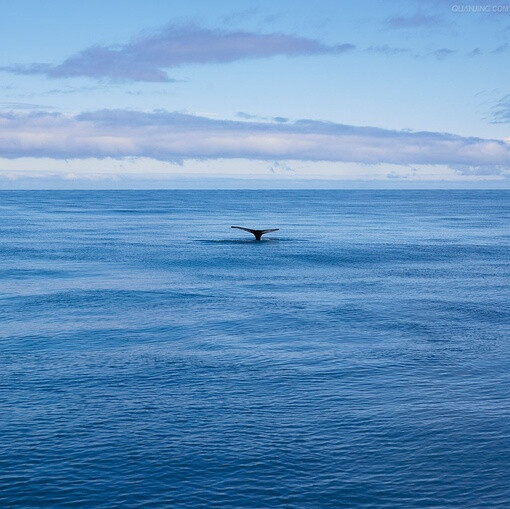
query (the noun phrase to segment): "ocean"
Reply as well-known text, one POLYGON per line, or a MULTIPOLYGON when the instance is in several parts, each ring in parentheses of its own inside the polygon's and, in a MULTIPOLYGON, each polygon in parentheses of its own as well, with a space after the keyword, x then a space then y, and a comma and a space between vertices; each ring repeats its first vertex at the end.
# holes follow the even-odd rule
POLYGON ((339 508, 510 507, 510 191, 290 191, 0 191, 0 507, 339 508), (281 229, 259 241, 230 225, 281 229))

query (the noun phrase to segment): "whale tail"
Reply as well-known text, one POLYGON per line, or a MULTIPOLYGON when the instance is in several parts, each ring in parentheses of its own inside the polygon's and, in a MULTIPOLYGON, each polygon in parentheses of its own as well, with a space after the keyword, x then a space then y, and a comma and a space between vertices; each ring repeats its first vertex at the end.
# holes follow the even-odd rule
POLYGON ((251 229, 238 226, 231 226, 231 228, 234 228, 246 231, 254 235, 257 241, 260 241, 263 234, 269 233, 272 232, 280 230, 278 228, 272 229, 256 230, 258 229, 251 229))

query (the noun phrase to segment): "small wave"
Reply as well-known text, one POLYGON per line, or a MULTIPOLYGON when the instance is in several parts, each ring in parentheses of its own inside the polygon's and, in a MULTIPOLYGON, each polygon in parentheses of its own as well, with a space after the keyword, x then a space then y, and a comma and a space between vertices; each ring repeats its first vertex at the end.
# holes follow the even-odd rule
POLYGON ((243 244, 255 244, 259 245, 265 243, 274 242, 278 242, 280 239, 271 239, 261 239, 259 242, 254 239, 238 239, 234 240, 230 239, 194 239, 194 242, 205 244, 230 244, 234 245, 243 244))

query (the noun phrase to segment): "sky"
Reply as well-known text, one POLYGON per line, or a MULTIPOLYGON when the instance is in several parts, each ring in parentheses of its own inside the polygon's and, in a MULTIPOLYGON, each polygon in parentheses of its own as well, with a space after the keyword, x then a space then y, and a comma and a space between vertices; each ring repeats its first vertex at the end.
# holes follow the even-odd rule
POLYGON ((510 188, 510 2, 488 0, 478 3, 437 0, 316 0, 173 0, 21 0, 0 3, 0 189, 152 188, 510 188))

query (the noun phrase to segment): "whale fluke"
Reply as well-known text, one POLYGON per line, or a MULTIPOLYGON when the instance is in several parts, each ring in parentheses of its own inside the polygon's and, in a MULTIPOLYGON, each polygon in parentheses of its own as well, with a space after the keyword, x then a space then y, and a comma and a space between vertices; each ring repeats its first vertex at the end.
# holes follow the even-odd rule
POLYGON ((254 235, 257 241, 261 241, 261 236, 264 234, 280 230, 278 228, 272 229, 256 230, 258 229, 251 229, 238 226, 231 226, 231 228, 234 228, 246 231, 254 235))

